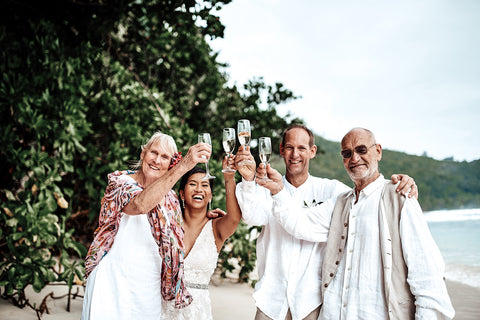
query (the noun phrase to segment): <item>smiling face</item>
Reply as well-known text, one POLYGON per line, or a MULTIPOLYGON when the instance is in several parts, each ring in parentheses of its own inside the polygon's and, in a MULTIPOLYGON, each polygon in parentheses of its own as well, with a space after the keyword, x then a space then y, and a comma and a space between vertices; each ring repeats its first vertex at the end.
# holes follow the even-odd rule
POLYGON ((149 148, 142 151, 141 155, 142 163, 141 168, 143 175, 145 179, 144 184, 146 186, 155 180, 159 178, 165 174, 168 170, 172 156, 171 152, 169 152, 162 146, 160 142, 152 144, 149 148))
POLYGON ((296 184, 301 184, 308 178, 309 160, 314 158, 317 149, 315 145, 310 146, 310 136, 303 128, 293 128, 286 133, 284 141, 280 146, 280 153, 284 160, 286 167, 286 177, 289 182, 298 187, 296 184), (292 183, 292 181, 298 181, 301 183, 292 183))
POLYGON ((212 197, 212 192, 209 180, 202 180, 206 173, 194 173, 188 178, 186 183, 184 189, 179 191, 181 197, 185 205, 185 210, 191 211, 194 209, 198 209, 202 211, 206 211, 208 204, 212 197))
POLYGON ((382 149, 380 144, 376 144, 374 136, 369 131, 362 129, 353 129, 343 138, 341 144, 342 150, 352 150, 352 156, 343 159, 343 163, 346 170, 352 180, 355 184, 357 191, 361 190, 370 183, 372 182, 380 175, 378 169, 378 163, 381 159, 382 155, 382 149), (366 146, 367 150, 366 154, 360 155, 353 151, 357 146, 366 146))

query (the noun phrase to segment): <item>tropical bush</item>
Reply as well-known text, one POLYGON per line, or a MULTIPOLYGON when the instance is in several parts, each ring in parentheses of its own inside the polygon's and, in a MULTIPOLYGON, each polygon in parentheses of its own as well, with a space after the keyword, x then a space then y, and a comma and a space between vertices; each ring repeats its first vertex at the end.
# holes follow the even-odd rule
MULTIPOLYGON (((29 305, 41 313, 46 308, 30 305, 24 289, 30 284, 37 293, 50 283, 63 283, 70 288, 84 280, 83 260, 97 224, 100 201, 110 172, 128 168, 130 161, 138 159, 140 147, 153 132, 160 130, 174 137, 180 150, 185 153, 190 145, 196 143, 197 133, 207 131, 212 134, 214 155, 210 166, 217 177, 221 177, 221 131, 223 127, 235 127, 238 119, 247 117, 253 123, 253 136, 270 135, 276 144, 281 131, 290 121, 277 116, 276 105, 297 97, 281 84, 266 85, 261 78, 253 79, 240 88, 228 85, 224 71, 225 65, 218 60, 205 38, 223 37, 223 26, 213 12, 229 1, 132 1, 24 1, 0 3, 0 52, 1 56, 0 107, 0 160, 3 176, 0 183, 0 286, 4 288, 2 294, 21 307, 29 305)), ((226 245, 233 244, 233 249, 220 254, 219 268, 230 271, 234 265, 232 256, 239 262, 241 281, 248 281, 248 275, 255 263, 255 243, 244 224, 226 245)), ((224 184, 219 181, 215 187, 214 205, 225 209, 224 184)))

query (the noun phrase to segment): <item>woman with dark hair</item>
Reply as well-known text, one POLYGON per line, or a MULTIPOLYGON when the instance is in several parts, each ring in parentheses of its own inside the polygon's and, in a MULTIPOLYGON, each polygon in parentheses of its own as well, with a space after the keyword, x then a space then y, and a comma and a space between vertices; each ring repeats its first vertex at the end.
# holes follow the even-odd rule
MULTIPOLYGON (((219 218, 209 219, 206 214, 212 198, 213 180, 201 180, 205 175, 205 170, 199 167, 195 167, 183 176, 180 183, 179 192, 180 201, 182 205, 183 217, 185 257, 184 276, 186 286, 193 297, 193 302, 188 306, 182 309, 175 309, 171 302, 163 301, 164 319, 175 320, 212 320, 211 303, 208 288, 208 284, 217 264, 218 254, 227 238, 234 233, 241 218, 241 212, 236 199, 235 192, 236 183, 234 178, 235 172, 223 172, 225 182, 227 214, 218 208, 211 212, 218 214, 219 218)), ((223 168, 229 166, 235 169, 234 159, 226 157, 223 161, 223 168)))

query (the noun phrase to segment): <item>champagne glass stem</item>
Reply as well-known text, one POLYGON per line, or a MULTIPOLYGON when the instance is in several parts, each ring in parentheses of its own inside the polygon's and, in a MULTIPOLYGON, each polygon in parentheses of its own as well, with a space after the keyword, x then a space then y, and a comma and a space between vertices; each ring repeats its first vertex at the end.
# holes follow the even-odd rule
POLYGON ((209 169, 209 165, 208 167, 209 162, 207 161, 205 165, 206 165, 206 176, 210 176, 209 169))

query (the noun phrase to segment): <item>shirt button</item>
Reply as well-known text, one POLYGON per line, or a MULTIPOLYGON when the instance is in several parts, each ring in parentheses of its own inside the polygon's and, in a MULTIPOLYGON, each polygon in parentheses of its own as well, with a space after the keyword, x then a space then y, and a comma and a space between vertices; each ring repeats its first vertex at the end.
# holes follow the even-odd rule
POLYGON ((325 288, 328 287, 328 283, 325 283, 324 286, 325 288))
POLYGON ((340 247, 339 252, 342 252, 342 249, 340 247))
POLYGON ((332 273, 330 273, 330 277, 333 277, 335 275, 332 273))
POLYGON ((336 261, 335 264, 338 265, 339 265, 339 261, 336 261))
POLYGON ((348 225, 348 223, 344 223, 344 226, 347 227, 348 225))
POLYGON ((345 236, 341 236, 341 239, 345 239, 345 236))

